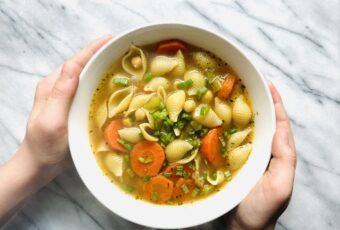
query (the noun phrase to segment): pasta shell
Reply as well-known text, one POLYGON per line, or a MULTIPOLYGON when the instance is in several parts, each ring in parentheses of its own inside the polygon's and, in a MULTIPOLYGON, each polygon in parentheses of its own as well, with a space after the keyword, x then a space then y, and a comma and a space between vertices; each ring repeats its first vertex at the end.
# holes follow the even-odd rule
POLYGON ((155 94, 156 93, 152 93, 150 94, 140 94, 135 96, 131 101, 128 109, 125 114, 127 116, 131 113, 137 110, 138 109, 143 107, 155 94))
POLYGON ((154 78, 148 83, 144 86, 144 91, 148 92, 153 91, 151 92, 156 92, 158 88, 162 86, 165 89, 169 88, 170 84, 168 80, 166 78, 162 77, 157 77, 155 78, 154 78))
POLYGON ((205 78, 203 74, 197 70, 191 70, 187 72, 186 72, 184 76, 184 79, 185 81, 190 79, 193 81, 193 85, 188 89, 188 95, 196 95, 198 89, 204 87, 206 83, 205 78))
POLYGON ((177 54, 176 52, 176 57, 178 65, 172 70, 172 74, 174 74, 176 76, 183 76, 185 72, 186 68, 185 61, 184 57, 181 51, 182 50, 178 50, 177 54))
POLYGON ((211 185, 215 186, 222 183, 224 180, 224 173, 220 170, 219 169, 216 173, 216 179, 214 180, 209 176, 208 175, 207 180, 211 185))
POLYGON ((241 131, 239 131, 231 135, 229 139, 228 138, 227 147, 228 151, 230 151, 235 148, 239 146, 245 140, 252 130, 249 126, 248 128, 241 131))
POLYGON ((99 128, 102 128, 107 118, 107 107, 106 102, 103 102, 98 108, 96 112, 95 117, 96 123, 99 128))
POLYGON ((157 90, 157 94, 161 99, 164 103, 165 102, 167 98, 167 95, 166 91, 163 86, 159 86, 157 90))
POLYGON ((134 86, 130 86, 114 92, 110 97, 108 101, 108 114, 109 118, 111 118, 115 116, 117 114, 124 111, 128 108, 134 94, 135 88, 134 86))
POLYGON ((138 77, 138 79, 142 79, 142 78, 144 75, 147 67, 147 63, 145 55, 143 51, 139 48, 133 45, 131 45, 127 54, 123 57, 122 62, 122 66, 125 71, 130 74, 138 77), (135 68, 132 64, 132 62, 131 62, 134 57, 140 57, 141 59, 141 64, 142 64, 141 68, 135 68))
POLYGON ((215 69, 217 65, 216 60, 209 55, 208 53, 204 52, 196 52, 192 54, 194 62, 195 62, 197 66, 198 66, 202 69, 215 69))
POLYGON ((202 104, 198 106, 193 113, 193 119, 197 122, 208 128, 213 128, 222 125, 222 121, 211 108, 210 108, 208 113, 204 116, 201 116, 200 113, 201 107, 205 106, 206 107, 208 106, 206 105, 202 105, 202 104))
POLYGON ((195 159, 195 157, 196 157, 198 153, 198 149, 196 149, 191 155, 183 159, 176 161, 170 164, 181 164, 183 165, 188 163, 195 159))
POLYGON ((242 167, 242 166, 247 160, 251 151, 252 151, 252 145, 250 144, 246 144, 233 149, 230 153, 229 151, 228 156, 229 166, 230 170, 236 170, 242 167))
POLYGON ((139 127, 144 138, 145 139, 149 141, 157 142, 158 140, 158 138, 153 136, 150 134, 149 133, 150 129, 152 129, 149 123, 143 123, 139 125, 139 127))
POLYGON ((123 175, 123 156, 121 155, 116 154, 112 152, 111 152, 107 154, 105 158, 105 165, 110 172, 113 173, 114 176, 119 177, 123 175))
POLYGON ((217 97, 215 97, 215 107, 214 105, 215 111, 216 113, 219 118, 223 121, 223 125, 226 127, 228 127, 230 125, 232 118, 232 111, 230 106, 217 97))
POLYGON ((178 59, 165 56, 155 56, 151 62, 150 69, 150 70, 153 76, 162 76, 167 73, 171 72, 178 64, 177 60, 178 59))
POLYGON ((154 119, 152 115, 148 110, 143 108, 144 111, 146 115, 148 121, 150 125, 150 128, 153 129, 154 129, 154 119))
POLYGON ((186 96, 184 90, 179 90, 177 91, 176 91, 167 98, 166 103, 166 108, 168 111, 170 120, 174 122, 177 122, 179 114, 180 114, 183 109, 185 101, 186 96))
POLYGON ((179 160, 189 151, 194 147, 189 143, 187 141, 181 140, 177 139, 179 140, 175 140, 168 145, 167 146, 165 150, 166 157, 169 162, 171 163, 175 162, 179 160))
POLYGON ((142 139, 141 136, 141 132, 139 128, 135 127, 128 127, 130 128, 125 128, 118 130, 118 133, 120 137, 132 143, 136 143, 140 141, 142 139))
POLYGON ((98 154, 102 154, 100 153, 111 151, 111 149, 105 141, 101 141, 96 148, 95 153, 98 154))
POLYGON ((239 95, 241 96, 237 97, 234 103, 232 110, 233 123, 238 127, 243 127, 247 125, 250 121, 252 114, 252 112, 249 105, 246 102, 243 95, 239 95))

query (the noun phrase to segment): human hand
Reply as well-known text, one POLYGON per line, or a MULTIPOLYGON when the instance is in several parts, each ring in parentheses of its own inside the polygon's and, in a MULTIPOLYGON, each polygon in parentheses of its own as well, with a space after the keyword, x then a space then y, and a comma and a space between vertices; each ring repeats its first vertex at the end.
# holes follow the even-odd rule
POLYGON ((296 157, 294 140, 288 117, 283 105, 282 100, 278 92, 270 81, 269 86, 272 96, 275 108, 276 116, 276 131, 273 139, 272 148, 272 159, 271 159, 267 170, 263 176, 245 199, 233 210, 225 216, 229 229, 274 229, 277 220, 286 208, 289 202, 293 188, 294 176, 296 165, 296 157))
POLYGON ((96 53, 96 51, 113 37, 109 35, 103 38, 96 40, 91 43, 79 53, 65 63, 54 72, 39 82, 37 86, 35 96, 33 108, 28 121, 25 138, 19 152, 28 156, 26 157, 31 163, 30 165, 41 174, 48 178, 47 180, 51 179, 60 173, 67 166, 70 161, 67 133, 68 115, 72 101, 78 86, 79 76, 82 70, 91 57, 96 53))

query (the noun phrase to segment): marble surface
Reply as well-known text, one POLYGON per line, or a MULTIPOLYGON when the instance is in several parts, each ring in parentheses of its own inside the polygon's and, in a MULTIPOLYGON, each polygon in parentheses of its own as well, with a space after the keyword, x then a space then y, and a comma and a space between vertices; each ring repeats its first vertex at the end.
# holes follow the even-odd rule
MULTIPOLYGON (((31 108, 36 82, 43 77, 91 40, 108 33, 116 34, 139 25, 164 21, 176 21, 200 25, 219 32, 239 44, 250 56, 259 67, 266 77, 275 83, 282 95, 293 126, 298 153, 298 160, 294 192, 289 206, 278 222, 277 229, 340 229, 340 132, 338 127, 340 123, 339 28, 339 2, 335 0, 320 0, 298 1, 294 0, 232 1, 213 0, 209 1, 170 1, 166 0, 138 1, 129 0, 121 1, 48 1, 40 0, 24 1, 0 0, 0 137, 0 163, 6 162, 16 150, 24 136, 26 121, 31 108)), ((89 192, 79 178, 77 172, 73 169, 60 176, 33 196, 4 229, 56 229, 144 229, 118 217, 100 204, 89 192)), ((194 229, 225 229, 224 222, 220 219, 194 229)))

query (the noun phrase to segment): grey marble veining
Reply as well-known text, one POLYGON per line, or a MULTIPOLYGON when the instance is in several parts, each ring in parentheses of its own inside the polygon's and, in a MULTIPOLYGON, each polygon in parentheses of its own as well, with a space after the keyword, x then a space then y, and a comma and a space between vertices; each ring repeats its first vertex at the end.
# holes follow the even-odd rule
MULTIPOLYGON (((234 41, 243 48, 260 68, 266 77, 276 84, 282 95, 293 125, 298 154, 298 163, 294 191, 289 207, 279 220, 277 229, 340 229, 340 132, 338 126, 340 122, 340 65, 339 2, 335 0, 320 1, 316 0, 304 1, 285 0, 241 1, 169 1, 165 0, 139 1, 128 0, 124 1, 43 1, 20 1, 0 0, 0 136, 0 163, 4 162, 12 156, 23 138, 27 119, 31 108, 36 84, 39 80, 94 38, 110 33, 114 34, 147 23, 166 21, 175 21, 200 25, 218 32, 234 41)), ((74 169, 60 176, 33 196, 4 229, 147 229, 124 220, 107 210, 92 196, 82 183, 74 169)), ((220 219, 194 229, 225 229, 224 222, 220 219)))

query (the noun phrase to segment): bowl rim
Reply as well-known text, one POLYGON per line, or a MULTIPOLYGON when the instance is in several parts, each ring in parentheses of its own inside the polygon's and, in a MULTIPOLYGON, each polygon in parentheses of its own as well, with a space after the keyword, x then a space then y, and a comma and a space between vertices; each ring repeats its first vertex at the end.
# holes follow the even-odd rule
MULTIPOLYGON (((162 22, 160 23, 147 23, 124 31, 115 36, 95 53, 86 64, 81 73, 79 81, 81 81, 88 70, 99 55, 112 44, 118 40, 132 33, 142 30, 151 29, 155 27, 183 27, 191 29, 199 30, 205 33, 208 33, 223 40, 224 42, 228 43, 243 56, 254 69, 265 89, 265 93, 267 97, 272 98, 266 81, 264 77, 257 67, 245 51, 227 37, 219 33, 195 24, 196 25, 176 22, 162 22)), ((86 187, 97 200, 104 206, 114 213, 123 218, 132 222, 145 226, 164 229, 175 228, 184 228, 196 226, 208 222, 225 214, 227 212, 220 212, 214 215, 211 215, 206 218, 197 219, 193 221, 179 224, 174 224, 170 226, 163 226, 162 223, 157 222, 153 223, 145 223, 139 219, 137 220, 128 215, 118 212, 117 209, 114 210, 99 197, 95 195, 96 193, 91 187, 85 175, 80 173, 78 162, 76 158, 76 154, 71 153, 75 151, 72 144, 76 144, 75 139, 69 135, 68 137, 71 155, 73 161, 77 172, 86 187)), ((276 128, 275 117, 275 111, 273 102, 271 101, 268 112, 273 119, 270 125, 271 130, 269 131, 272 139, 276 128)), ((231 205, 229 211, 236 207, 246 196, 253 188, 259 178, 256 180, 252 181, 251 185, 249 185, 244 193, 239 200, 231 205)), ((72 118, 71 114, 73 111, 71 107, 68 123, 69 129, 72 129, 72 118)), ((268 152, 265 166, 268 166, 271 154, 268 152)), ((264 167, 259 170, 261 176, 266 171, 266 167, 264 167)))

